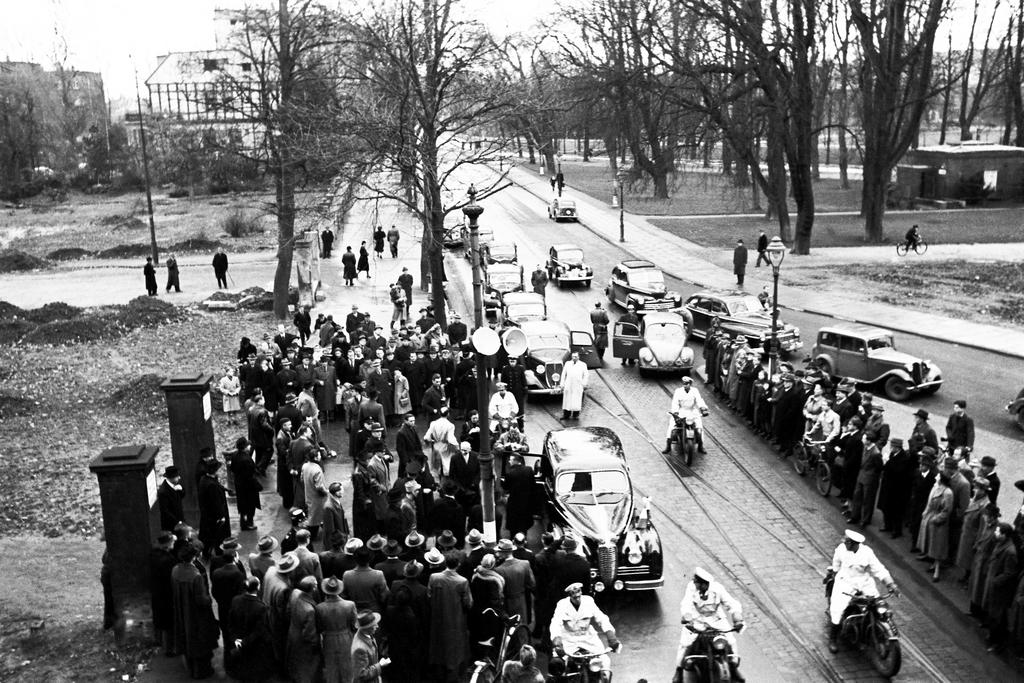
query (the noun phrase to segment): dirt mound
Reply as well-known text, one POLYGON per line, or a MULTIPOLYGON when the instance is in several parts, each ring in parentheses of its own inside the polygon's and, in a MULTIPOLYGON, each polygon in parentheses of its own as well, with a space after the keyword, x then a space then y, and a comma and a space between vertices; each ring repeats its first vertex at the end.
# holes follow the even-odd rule
POLYGON ((167 302, 154 297, 140 296, 133 299, 123 306, 115 307, 117 316, 122 319, 133 328, 138 327, 149 327, 184 320, 189 317, 185 310, 167 302))
POLYGON ((39 258, 18 250, 6 250, 0 253, 0 273, 14 272, 44 269, 49 267, 49 263, 43 259, 39 258))
POLYGON ((163 391, 159 388, 164 378, 158 375, 150 373, 141 376, 124 384, 107 397, 107 405, 134 415, 154 415, 166 412, 166 403, 163 391))
POLYGON ((4 393, 0 393, 0 419, 8 419, 29 414, 36 406, 33 401, 17 396, 12 396, 4 393))
POLYGON ((173 244, 168 246, 165 251, 170 252, 207 251, 224 246, 222 242, 215 240, 211 240, 204 238, 191 238, 173 244))
POLYGON ((144 257, 151 254, 151 246, 148 244, 123 244, 111 248, 105 249, 96 253, 96 256, 100 258, 129 258, 144 257))
POLYGON ((31 309, 24 311, 23 315, 27 320, 41 324, 46 323, 75 318, 82 314, 84 309, 69 305, 63 302, 50 302, 37 309, 31 309))
POLYGON ((124 305, 111 306, 93 309, 79 309, 60 302, 48 304, 41 309, 23 312, 24 317, 0 322, 0 342, 12 343, 20 341, 29 344, 51 344, 62 345, 116 338, 138 328, 152 327, 184 320, 189 317, 188 312, 169 303, 151 297, 141 296, 124 305))
POLYGON ((0 320, 4 320, 24 317, 25 311, 19 307, 6 301, 0 300, 0 320))
POLYGON ((76 260, 96 255, 91 251, 76 247, 58 249, 50 252, 46 256, 47 259, 55 261, 65 261, 76 260))

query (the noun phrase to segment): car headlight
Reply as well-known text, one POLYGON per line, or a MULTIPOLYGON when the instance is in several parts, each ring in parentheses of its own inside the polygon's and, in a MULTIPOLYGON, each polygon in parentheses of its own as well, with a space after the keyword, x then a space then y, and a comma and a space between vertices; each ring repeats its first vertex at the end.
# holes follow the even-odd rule
POLYGON ((642 559, 641 553, 637 551, 633 551, 628 555, 627 559, 630 564, 636 565, 640 563, 642 559))
POLYGON ((602 581, 598 581, 594 583, 593 587, 595 592, 602 592, 605 590, 605 586, 602 581))
POLYGON ((560 374, 558 373, 553 373, 551 376, 551 380, 553 383, 557 383, 560 379, 560 374))
POLYGON ((536 368, 536 373, 539 374, 544 374, 546 369, 544 365, 543 364, 539 364, 536 368))
POLYGON ((794 335, 794 336, 799 337, 800 335, 800 329, 795 326, 791 328, 794 335))

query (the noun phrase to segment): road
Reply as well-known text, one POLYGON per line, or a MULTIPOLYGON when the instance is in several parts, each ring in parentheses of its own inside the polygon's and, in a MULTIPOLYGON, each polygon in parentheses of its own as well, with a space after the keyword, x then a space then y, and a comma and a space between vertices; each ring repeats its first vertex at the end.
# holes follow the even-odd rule
MULTIPOLYGON (((594 373, 581 423, 612 425, 624 441, 637 494, 651 496, 666 552, 666 586, 653 593, 604 601, 631 655, 615 659, 616 680, 665 680, 670 676, 678 629, 678 601, 695 564, 711 570, 744 604, 751 627, 739 642, 749 680, 824 680, 875 679, 868 663, 859 653, 845 651, 834 657, 825 649, 825 606, 820 579, 844 528, 833 500, 820 497, 727 409, 709 397, 712 413, 707 422, 709 454, 699 459, 692 472, 660 455, 669 393, 678 381, 639 380, 634 369, 611 362, 594 373)), ((1000 660, 985 656, 978 634, 953 608, 964 597, 948 580, 939 586, 951 594, 944 599, 918 568, 906 563, 906 551, 869 534, 870 542, 894 574, 906 596, 894 605, 904 638, 905 658, 901 679, 910 680, 1008 680, 1016 676, 1000 660)), ((600 283, 626 253, 578 225, 549 223, 542 201, 514 187, 488 199, 481 222, 493 228, 498 237, 518 242, 520 261, 528 272, 544 261, 548 244, 570 240, 582 246, 595 273, 594 289, 548 289, 549 317, 564 320, 576 329, 589 329, 588 313, 596 301, 605 301, 600 283)), ((534 445, 548 429, 560 428, 558 402, 530 404, 527 432, 534 445)), ((909 406, 887 412, 896 434, 909 433, 909 406)), ((448 276, 464 289, 469 280, 464 260, 448 276)), ((809 316, 793 322, 811 332, 824 322, 809 316)), ((943 362, 938 352, 932 357, 949 372, 963 362, 943 362)), ((984 358, 985 367, 997 368, 1003 360, 984 358)), ((936 349, 954 358, 956 352, 936 343, 936 349)), ((684 295, 691 292, 680 282, 672 282, 684 295)), ((939 396, 938 407, 947 406, 951 399, 939 396)), ((994 384, 999 376, 993 370, 989 381, 994 384)))

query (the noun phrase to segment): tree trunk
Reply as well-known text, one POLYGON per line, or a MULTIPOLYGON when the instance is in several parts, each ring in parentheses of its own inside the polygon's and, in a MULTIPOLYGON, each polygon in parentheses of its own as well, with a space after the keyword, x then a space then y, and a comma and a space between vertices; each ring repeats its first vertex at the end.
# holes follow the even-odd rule
POLYGON ((888 184, 881 173, 877 171, 873 173, 865 173, 862 192, 862 210, 865 220, 865 238, 867 242, 878 243, 883 242, 884 232, 883 220, 885 209, 885 197, 888 184))
POLYGON ((274 280, 274 314, 277 319, 287 319, 289 312, 289 291, 294 243, 295 198, 294 191, 294 177, 288 153, 285 149, 279 149, 279 170, 276 183, 278 238, 279 248, 274 280))
POLYGON ((591 158, 590 135, 590 128, 588 123, 583 129, 583 153, 582 160, 587 163, 591 158))
POLYGON ((810 251, 811 238, 814 221, 814 212, 815 206, 813 192, 813 179, 810 165, 806 163, 801 163, 790 170, 794 197, 797 207, 797 222, 793 244, 793 253, 799 255, 808 255, 810 251))
POLYGON ((531 138, 527 135, 527 144, 529 163, 531 166, 536 165, 536 159, 534 147, 531 138))

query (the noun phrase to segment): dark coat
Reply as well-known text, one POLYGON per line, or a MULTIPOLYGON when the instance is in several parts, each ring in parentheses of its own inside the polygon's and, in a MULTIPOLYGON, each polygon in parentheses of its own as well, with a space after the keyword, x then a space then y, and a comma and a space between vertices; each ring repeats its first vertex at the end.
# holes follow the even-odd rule
POLYGON ((1018 574, 1018 560, 1015 546, 1010 538, 1005 537, 996 543, 989 563, 983 601, 983 608, 990 619, 997 622, 1003 619, 1007 613, 1014 596, 1018 574))
POLYGON ((258 596, 243 593, 232 600, 230 606, 230 632, 235 639, 242 641, 241 647, 234 649, 225 662, 226 672, 233 677, 243 680, 263 678, 274 665, 272 640, 269 625, 269 609, 258 596))
POLYGON ((549 590, 547 594, 556 600, 564 596, 565 589, 568 585, 578 582, 583 584, 585 592, 590 587, 590 564, 584 557, 574 552, 564 554, 556 554, 550 567, 549 590))
POLYGON ((316 603, 312 595, 295 589, 289 598, 288 607, 288 620, 289 624, 286 645, 286 655, 287 669, 293 683, 313 683, 317 680, 321 662, 321 653, 320 640, 316 625, 316 617, 315 613, 316 603))
MULTIPOLYGON (((342 256, 343 274, 343 279, 357 279, 356 258, 355 254, 350 251, 346 251, 342 256)), ((352 328, 347 331, 351 332, 352 328)))
POLYGON ((404 423, 397 433, 396 438, 396 448, 398 456, 399 466, 398 475, 402 477, 405 473, 406 464, 413 459, 421 461, 425 460, 423 452, 421 439, 415 428, 404 423))
POLYGON ((879 491, 878 506, 886 515, 896 514, 907 509, 912 490, 915 469, 911 456, 902 448, 897 451, 890 452, 889 458, 882 468, 882 478, 879 491))
POLYGON ((198 504, 200 516, 199 539, 207 549, 218 547, 222 541, 230 536, 230 521, 225 489, 216 478, 209 476, 204 476, 199 480, 198 491, 198 504))
POLYGON ((237 454, 232 461, 231 466, 234 476, 237 509, 240 515, 251 515, 255 509, 261 508, 259 495, 263 488, 256 475, 256 466, 250 454, 237 454))
POLYGON ((458 486, 460 494, 467 499, 462 501, 464 506, 469 499, 475 500, 479 492, 480 472, 480 464, 476 454, 471 452, 468 458, 463 458, 461 453, 453 454, 449 465, 449 477, 458 486))
POLYGON ((441 496, 434 504, 430 516, 430 533, 436 535, 445 530, 450 530, 459 539, 466 531, 466 515, 462 506, 453 497, 441 496))
POLYGON ((217 621, 213 614, 212 601, 206 577, 190 562, 180 562, 172 569, 172 597, 174 608, 174 651, 184 655, 190 659, 202 659, 209 658, 217 647, 219 632, 217 621))
POLYGON ((154 291, 158 288, 155 268, 151 263, 147 263, 144 267, 145 284, 148 291, 154 291))
POLYGON ((150 588, 153 626, 157 630, 168 631, 173 630, 174 620, 174 612, 171 575, 177 561, 172 553, 161 548, 152 548, 150 555, 150 588))
POLYGON ((533 470, 525 465, 520 465, 507 470, 505 478, 504 488, 508 496, 506 504, 506 520, 510 534, 521 532, 526 533, 533 525, 534 502, 536 487, 533 470))
MULTIPOLYGON (((228 562, 211 572, 211 593, 218 606, 218 613, 221 626, 224 631, 224 638, 229 642, 234 640, 235 636, 230 630, 230 610, 233 599, 244 592, 244 584, 246 576, 244 569, 236 562, 228 562)), ((227 647, 229 650, 233 648, 233 644, 227 647)))
POLYGON ((738 245, 734 250, 733 258, 734 274, 743 274, 747 265, 748 251, 744 245, 738 245))
POLYGON ((157 496, 162 530, 173 531, 175 526, 180 522, 184 522, 183 505, 184 491, 171 486, 169 482, 165 481, 158 487, 157 496))
POLYGON ((364 245, 359 248, 359 255, 356 267, 357 271, 364 271, 369 272, 369 257, 368 252, 364 245))

